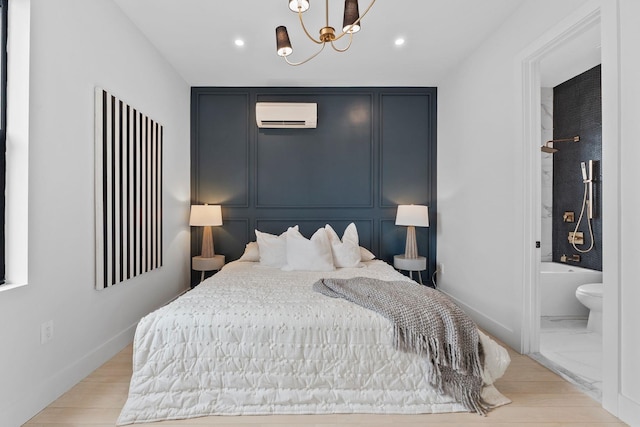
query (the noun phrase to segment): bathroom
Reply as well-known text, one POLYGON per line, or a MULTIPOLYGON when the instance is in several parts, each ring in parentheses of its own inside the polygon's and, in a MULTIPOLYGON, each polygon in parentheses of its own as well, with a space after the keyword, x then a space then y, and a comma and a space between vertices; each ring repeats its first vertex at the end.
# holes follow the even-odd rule
POLYGON ((602 144, 601 66, 589 64, 585 70, 559 83, 543 81, 541 92, 541 115, 542 135, 541 158, 541 223, 539 292, 540 298, 540 350, 536 358, 542 363, 571 381, 597 400, 601 397, 602 323, 602 245, 601 184, 603 177, 601 168, 602 144))

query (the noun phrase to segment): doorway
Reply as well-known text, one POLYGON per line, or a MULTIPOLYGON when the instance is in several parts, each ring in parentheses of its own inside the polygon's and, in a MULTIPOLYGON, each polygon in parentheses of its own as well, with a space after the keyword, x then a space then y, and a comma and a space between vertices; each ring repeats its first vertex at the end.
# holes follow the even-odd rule
POLYGON ((602 156, 602 111, 601 88, 600 25, 595 25, 558 50, 564 51, 559 62, 554 56, 541 60, 541 177, 540 260, 538 277, 540 316, 539 350, 530 354, 533 358, 575 384, 596 400, 601 401, 602 369, 602 218, 601 212, 602 188, 602 172, 600 167, 602 156), (577 63, 583 64, 588 70, 572 69, 580 73, 566 80, 566 69, 577 63), (580 235, 579 239, 570 240, 574 233, 580 235), (580 167, 585 165, 584 176, 580 167), (578 42, 579 48, 571 47, 578 42), (555 61, 547 67, 549 60, 555 61))
MULTIPOLYGON (((526 174, 525 195, 525 275, 523 289, 523 314, 522 345, 523 353, 532 355, 535 359, 540 350, 541 316, 542 311, 541 300, 540 268, 542 257, 540 245, 542 240, 541 221, 542 214, 541 199, 541 160, 540 146, 544 144, 542 133, 542 88, 554 85, 547 82, 551 75, 556 80, 556 84, 566 81, 600 63, 601 11, 597 6, 590 9, 584 8, 545 35, 522 56, 523 105, 524 155, 523 170, 526 174), (538 248, 532 246, 533 241, 538 244, 538 248), (597 57, 594 63, 593 56, 597 57)), ((571 380, 571 372, 550 364, 549 367, 571 380)), ((603 165, 611 164, 615 167, 615 157, 603 158, 603 165)), ((611 215, 608 228, 613 230, 616 219, 611 215)), ((612 179, 609 187, 613 192, 617 191, 612 179)), ((603 281, 606 282, 606 261, 605 264, 603 281)), ((613 117, 609 115, 603 120, 609 120, 613 117)), ((608 200, 615 201, 615 196, 608 200)), ((611 88, 610 79, 607 86, 611 88)), ((610 151, 615 152, 617 147, 610 151)))

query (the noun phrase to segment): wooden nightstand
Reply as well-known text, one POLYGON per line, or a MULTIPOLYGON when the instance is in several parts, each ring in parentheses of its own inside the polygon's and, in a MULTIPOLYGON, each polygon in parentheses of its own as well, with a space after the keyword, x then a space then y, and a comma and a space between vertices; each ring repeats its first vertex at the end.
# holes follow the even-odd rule
POLYGON ((204 281, 204 275, 206 271, 215 271, 219 270, 224 266, 225 262, 225 255, 215 255, 211 258, 205 258, 201 256, 196 256, 192 258, 192 269, 196 271, 201 271, 201 277, 200 282, 204 281))
POLYGON ((399 270, 409 271, 409 277, 413 280, 412 272, 417 271, 419 276, 419 283, 423 284, 421 276, 421 271, 426 270, 426 257, 419 256, 416 258, 406 258, 405 255, 394 255, 394 267, 399 270))

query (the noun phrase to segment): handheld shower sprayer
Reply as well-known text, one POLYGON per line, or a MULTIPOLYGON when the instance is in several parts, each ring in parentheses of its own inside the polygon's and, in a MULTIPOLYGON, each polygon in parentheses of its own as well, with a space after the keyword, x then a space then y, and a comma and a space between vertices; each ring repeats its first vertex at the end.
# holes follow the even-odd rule
POLYGON ((591 251, 594 246, 594 240, 592 224, 593 214, 593 177, 594 161, 590 160, 587 162, 581 162, 581 169, 584 188, 584 193, 581 211, 580 215, 576 224, 575 230, 572 234, 571 243, 574 249, 579 252, 584 253, 591 251), (575 236, 578 231, 579 226, 585 213, 585 208, 587 212, 587 220, 591 242, 590 246, 585 250, 577 248, 575 241, 575 236))
POLYGON ((585 162, 581 162, 581 166, 583 178, 583 182, 587 187, 587 193, 588 191, 587 200, 587 215, 588 219, 593 219, 593 165, 594 161, 590 159, 586 165, 585 162))

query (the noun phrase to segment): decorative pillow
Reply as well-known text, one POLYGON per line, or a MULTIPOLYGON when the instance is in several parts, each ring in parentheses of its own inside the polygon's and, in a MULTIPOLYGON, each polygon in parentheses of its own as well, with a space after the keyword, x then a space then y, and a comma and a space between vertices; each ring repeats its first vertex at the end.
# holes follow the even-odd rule
POLYGON ((335 230, 328 224, 324 226, 331 245, 334 266, 342 268, 347 267, 359 267, 361 259, 357 229, 354 223, 350 223, 345 230, 341 241, 335 230))
POLYGON ((323 228, 318 229, 310 239, 306 239, 297 229, 289 228, 286 233, 286 264, 282 269, 288 271, 300 270, 311 271, 330 271, 335 269, 333 262, 331 248, 327 234, 323 228))
POLYGON ((249 242, 246 246, 243 255, 237 261, 250 262, 260 262, 260 256, 259 247, 257 242, 249 242))
POLYGON ((360 250, 361 258, 362 261, 370 261, 376 258, 374 254, 367 249, 363 247, 360 247, 359 250, 360 250))
MULTIPOLYGON (((262 232, 255 230, 259 252, 259 260, 261 265, 281 268, 287 263, 287 257, 286 232, 284 232, 278 236, 262 232)), ((296 225, 293 229, 297 230, 298 226, 296 225)))

